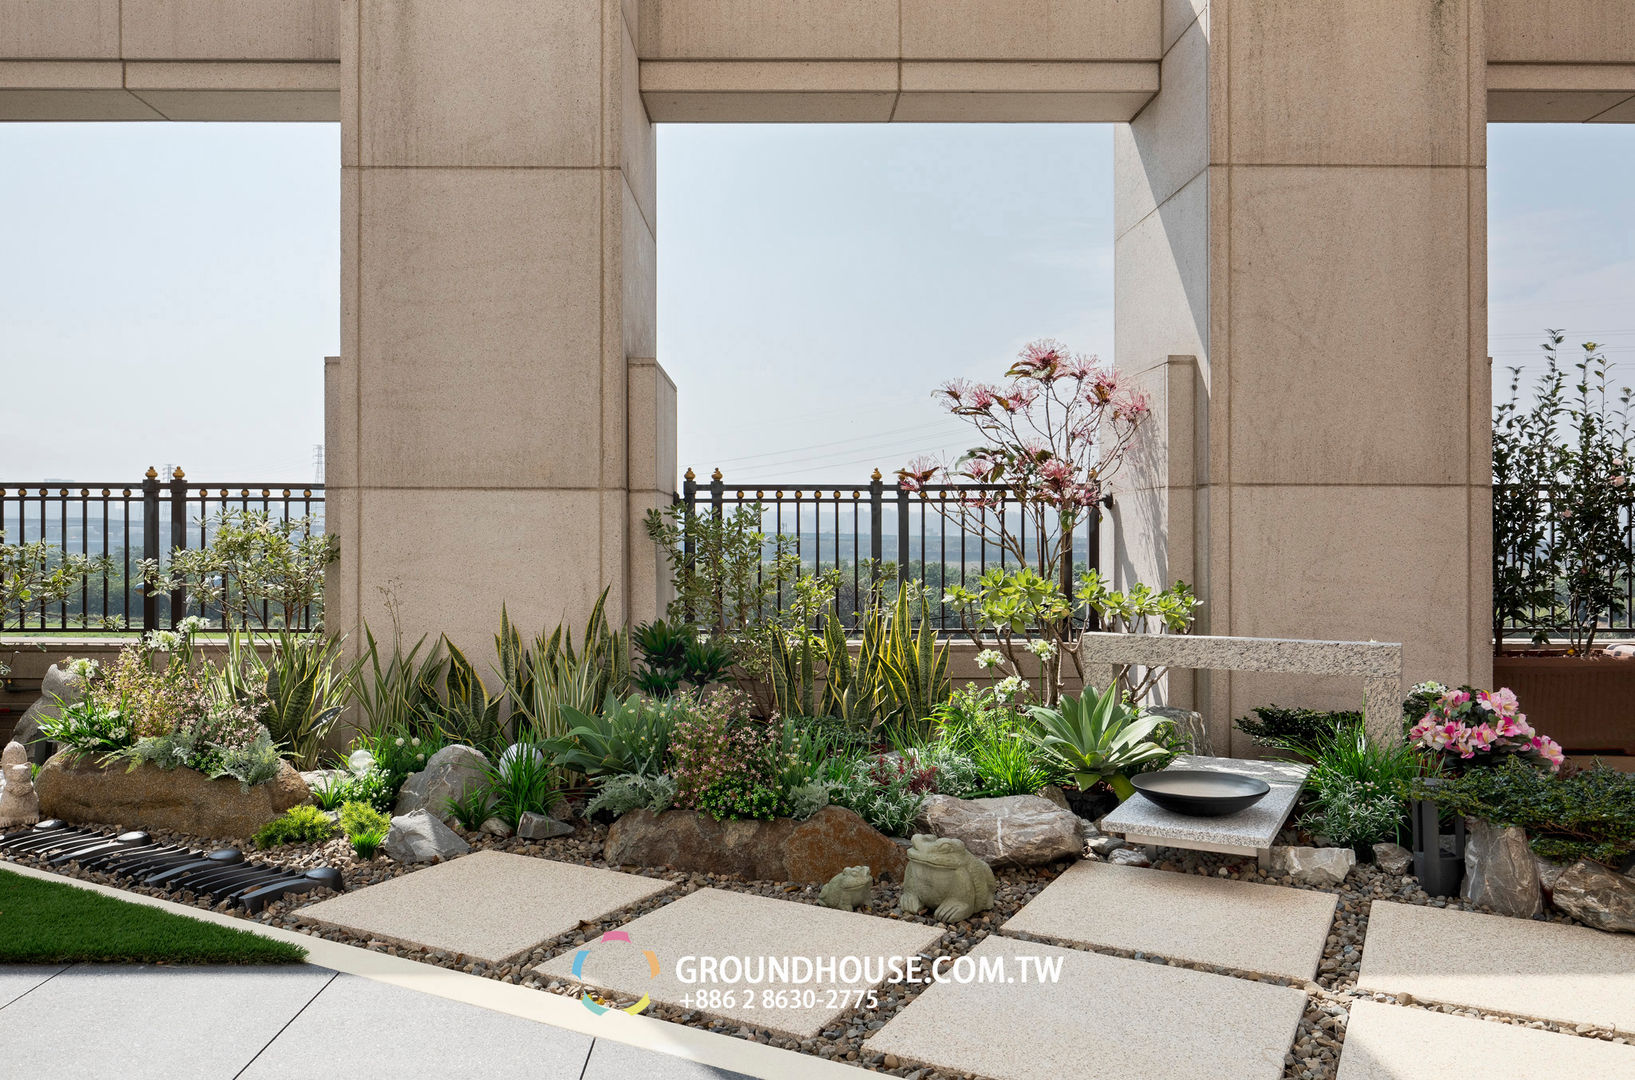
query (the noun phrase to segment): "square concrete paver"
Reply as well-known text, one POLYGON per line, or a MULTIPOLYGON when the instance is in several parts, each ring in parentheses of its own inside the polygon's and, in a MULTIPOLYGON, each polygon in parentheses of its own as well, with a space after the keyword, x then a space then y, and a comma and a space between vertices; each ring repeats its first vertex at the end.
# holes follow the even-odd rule
MULTIPOLYGON (((595 1042, 583 1074, 576 1080, 630 1080, 635 1077, 644 1080, 753 1080, 748 1075, 718 1067, 599 1038, 595 1042)), ((792 1059, 790 1065, 798 1067, 799 1059, 792 1059)))
POLYGON ((548 976, 580 982, 635 999, 646 993, 654 1000, 806 1038, 818 1034, 833 1018, 857 1005, 857 991, 871 985, 860 978, 812 978, 805 982, 764 978, 764 960, 866 960, 872 974, 881 974, 884 962, 893 957, 907 958, 931 948, 945 933, 937 927, 722 890, 702 889, 622 926, 630 943, 604 941, 587 946, 580 978, 572 970, 578 950, 567 951, 537 969, 548 976), (736 983, 722 977, 706 983, 698 961, 736 958, 748 968, 736 983), (703 993, 732 993, 732 1002, 700 999, 703 993), (765 993, 785 993, 785 1003, 766 1005, 765 993), (651 951, 659 966, 655 975, 643 951, 651 951), (746 980, 762 974, 764 980, 754 985, 746 980))
POLYGON ((670 888, 668 882, 613 871, 486 850, 299 909, 299 918, 394 942, 454 952, 490 962, 499 962, 573 929, 582 921, 594 920, 670 888))
POLYGON ((75 965, 0 1009, 0 1076, 174 1080, 179 1077, 226 1078, 235 1077, 334 976, 334 972, 313 966, 163 967, 131 965, 75 965))
POLYGON ((1561 1080, 1628 1080, 1635 1075, 1635 1047, 1536 1029, 1361 1000, 1352 1004, 1336 1080, 1561 1080))
POLYGON ((1304 993, 1293 988, 992 936, 967 954, 981 963, 986 957, 1003 961, 1005 982, 943 982, 930 987, 866 1042, 867 1049, 948 1070, 1008 1080, 1037 1080, 1042 1077, 1114 1076, 1126 1080, 1278 1080, 1306 1001, 1304 993), (1039 982, 1034 964, 1022 967, 1022 956, 1062 964, 1057 982, 1039 982))
POLYGON ((0 965, 0 1008, 21 997, 63 970, 66 965, 58 964, 35 965, 13 964, 0 965))
POLYGON ((1338 901, 1334 894, 1097 862, 1080 862, 1068 869, 1004 925, 1003 929, 1085 945, 1121 949, 1302 981, 1314 978, 1338 901))
POLYGON ((594 1042, 590 1036, 370 979, 340 973, 255 1059, 239 1080, 306 1080, 321 1075, 363 1080, 389 1080, 413 1076, 455 1077, 480 1072, 483 1076, 580 1079, 594 1042), (358 1037, 363 1033, 399 1033, 402 1037, 358 1037))
POLYGON ((1410 994, 1416 998, 1539 1019, 1612 1028, 1622 1032, 1635 1032, 1635 937, 1562 924, 1454 910, 1376 901, 1372 905, 1359 973, 1358 989, 1410 994))

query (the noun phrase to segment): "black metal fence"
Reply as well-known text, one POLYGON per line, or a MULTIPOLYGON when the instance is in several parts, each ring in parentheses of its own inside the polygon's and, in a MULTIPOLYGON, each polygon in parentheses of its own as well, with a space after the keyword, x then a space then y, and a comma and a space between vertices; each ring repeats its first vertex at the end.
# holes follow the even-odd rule
MULTIPOLYGON (((764 483, 742 487, 727 484, 719 469, 703 484, 688 470, 677 505, 696 515, 728 515, 743 507, 761 506, 761 528, 770 538, 764 555, 772 554, 771 537, 789 537, 802 577, 838 569, 840 580, 833 605, 837 616, 849 627, 873 584, 923 583, 936 607, 927 613, 939 630, 959 630, 959 613, 942 601, 949 586, 971 586, 990 568, 1020 565, 1017 554, 994 541, 992 531, 1003 518, 1011 534, 1019 538, 1028 565, 1043 571, 1041 538, 1027 511, 1002 485, 929 484, 916 491, 883 480, 877 469, 866 484, 764 483), (976 493, 992 504, 973 508, 976 530, 944 510, 976 493)), ((1071 596, 1078 573, 1099 567, 1099 513, 1070 536, 1060 570, 1062 587, 1071 596)), ((780 608, 793 585, 793 580, 773 582, 780 608)), ((1085 626, 1093 626, 1094 615, 1081 613, 1085 626)))
MULTIPOLYGON (((153 630, 171 628, 188 612, 184 593, 151 593, 143 587, 141 562, 151 559, 168 566, 171 550, 205 547, 225 511, 258 511, 286 521, 314 515, 314 531, 320 531, 325 501, 323 485, 215 485, 190 482, 179 467, 165 481, 151 467, 138 485, 35 483, 16 485, 0 482, 0 530, 8 544, 46 540, 63 551, 108 559, 106 572, 84 576, 78 592, 56 604, 31 606, 24 610, 0 612, 0 631, 52 634, 102 629, 153 630)), ((192 612, 219 623, 221 612, 192 612)))
MULTIPOLYGON (((1568 632, 1569 613, 1560 602, 1565 587, 1558 587, 1550 604, 1537 606, 1519 615, 1513 614, 1502 623, 1505 638, 1529 638, 1536 629, 1553 639, 1565 637, 1568 632)), ((1635 636, 1635 577, 1614 571, 1609 576, 1619 598, 1618 608, 1601 616, 1599 636, 1608 633, 1620 636, 1635 636)), ((1551 505, 1551 492, 1546 488, 1540 492, 1546 524, 1545 542, 1541 547, 1522 556, 1522 567, 1531 575, 1557 542, 1559 518, 1551 505)), ((1635 551, 1635 514, 1627 501, 1619 513, 1625 545, 1635 551)))

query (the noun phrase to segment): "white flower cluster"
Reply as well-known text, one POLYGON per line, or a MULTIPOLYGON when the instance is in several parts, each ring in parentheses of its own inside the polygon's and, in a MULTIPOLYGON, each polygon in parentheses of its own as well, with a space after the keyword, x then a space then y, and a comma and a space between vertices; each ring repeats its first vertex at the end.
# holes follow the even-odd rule
POLYGON ((1055 642, 1042 639, 1027 642, 1026 649, 1045 662, 1054 658, 1057 652, 1057 646, 1055 642))
POLYGON ((994 688, 995 700, 1002 704, 1014 699, 1019 700, 1027 695, 1029 691, 1028 683, 1019 676, 1013 675, 1000 681, 994 688))
POLYGON ((1003 655, 995 649, 985 649, 978 653, 975 659, 978 666, 984 669, 992 669, 1001 665, 1004 661, 1003 655))

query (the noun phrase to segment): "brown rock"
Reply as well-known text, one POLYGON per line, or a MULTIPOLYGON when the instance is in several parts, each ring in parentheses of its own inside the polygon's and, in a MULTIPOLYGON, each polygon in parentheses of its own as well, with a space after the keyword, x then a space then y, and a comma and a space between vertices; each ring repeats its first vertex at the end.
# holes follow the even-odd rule
POLYGON ((1029 795, 965 800, 943 795, 930 795, 916 820, 916 831, 961 840, 969 852, 996 868, 1038 865, 1082 854, 1084 842, 1079 833, 1079 817, 1045 798, 1029 795))
POLYGON ((165 829, 208 837, 245 838, 287 810, 310 799, 310 791, 298 773, 285 761, 274 779, 244 791, 239 781, 230 778, 212 779, 187 767, 166 771, 145 763, 130 771, 120 762, 104 768, 91 756, 77 757, 64 751, 53 756, 41 769, 36 780, 43 816, 60 818, 71 823, 97 823, 165 829))
POLYGON ((1552 905, 1582 923, 1606 931, 1635 933, 1635 882, 1592 861, 1580 860, 1556 876, 1551 892, 1552 905))
POLYGON ((830 805, 803 822, 785 818, 770 821, 736 820, 721 821, 691 810, 670 810, 660 814, 638 809, 623 816, 609 828, 604 847, 604 858, 611 865, 667 866, 680 871, 733 875, 748 880, 792 881, 821 884, 849 865, 868 864, 879 876, 901 878, 906 859, 900 846, 848 810, 830 805))

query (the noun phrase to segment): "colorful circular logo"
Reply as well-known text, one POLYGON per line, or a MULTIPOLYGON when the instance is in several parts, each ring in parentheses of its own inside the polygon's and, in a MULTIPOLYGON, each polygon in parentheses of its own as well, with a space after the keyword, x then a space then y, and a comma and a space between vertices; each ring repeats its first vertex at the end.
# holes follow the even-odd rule
MULTIPOLYGON (((587 945, 576 952, 571 972, 578 981, 584 982, 583 969, 585 961, 590 952, 591 946, 587 945)), ((603 1004, 588 992, 582 992, 581 1003, 594 1013, 600 1014, 610 1011, 610 1007, 603 1004)), ((597 944, 612 942, 632 943, 628 933, 622 930, 604 932, 597 944)), ((651 1005, 650 995, 644 994, 636 1003, 619 1010, 632 1015, 638 1014, 651 1005)), ((642 950, 642 954, 647 960, 651 978, 657 978, 660 973, 660 965, 653 950, 642 950)))

